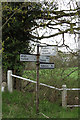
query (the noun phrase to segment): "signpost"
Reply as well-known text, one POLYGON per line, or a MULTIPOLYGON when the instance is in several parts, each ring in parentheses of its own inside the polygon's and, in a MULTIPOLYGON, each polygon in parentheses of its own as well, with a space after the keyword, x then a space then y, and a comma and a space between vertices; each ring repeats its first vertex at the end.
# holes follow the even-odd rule
POLYGON ((36 112, 38 116, 39 110, 39 44, 37 44, 37 57, 36 70, 37 74, 36 78, 37 76, 36 87, 36 112))
POLYGON ((48 47, 42 47, 40 54, 39 53, 39 44, 37 44, 37 54, 36 55, 24 54, 20 54, 20 61, 27 61, 32 62, 36 62, 36 112, 38 116, 39 110, 39 67, 40 65, 40 69, 54 69, 54 63, 50 63, 50 56, 55 56, 56 55, 57 47, 52 46, 50 47, 46 46, 48 47))

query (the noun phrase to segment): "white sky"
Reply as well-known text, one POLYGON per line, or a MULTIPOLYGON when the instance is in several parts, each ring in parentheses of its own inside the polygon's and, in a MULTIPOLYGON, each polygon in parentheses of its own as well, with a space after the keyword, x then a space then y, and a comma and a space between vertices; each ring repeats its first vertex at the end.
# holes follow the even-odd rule
MULTIPOLYGON (((76 41, 74 40, 75 35, 74 37, 74 35, 70 35, 65 33, 64 35, 65 43, 66 44, 69 46, 70 46, 71 49, 78 49, 78 43, 76 42, 78 40, 78 36, 77 34, 76 41)), ((64 9, 69 9, 69 5, 67 5, 70 1, 71 3, 71 8, 74 8, 72 7, 76 8, 75 3, 75 1, 80 1, 78 0, 55 0, 58 1, 59 5, 59 9, 62 10, 60 9, 64 10, 62 9, 66 10, 64 9)), ((48 44, 55 45, 57 41, 58 42, 61 41, 62 37, 62 35, 60 35, 58 36, 53 38, 45 39, 41 40, 42 43, 47 43, 48 44)), ((38 31, 40 37, 44 32, 44 30, 42 31, 38 30, 40 31, 38 31)), ((63 49, 59 49, 66 52, 68 51, 64 48, 61 48, 63 49)), ((51 31, 47 30, 47 33, 45 35, 49 34, 49 31, 51 34, 51 31)), ((52 32, 54 32, 53 30, 52 32)), ((56 31, 55 30, 55 32, 56 32, 56 31)), ((60 44, 61 44, 61 43, 60 42, 60 44)))

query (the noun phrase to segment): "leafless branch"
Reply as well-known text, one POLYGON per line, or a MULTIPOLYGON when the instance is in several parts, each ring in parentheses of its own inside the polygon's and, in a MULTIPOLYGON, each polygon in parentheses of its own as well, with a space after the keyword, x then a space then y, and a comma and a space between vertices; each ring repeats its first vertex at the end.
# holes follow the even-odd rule
POLYGON ((78 70, 78 68, 72 71, 68 74, 61 80, 63 80, 69 76, 74 72, 77 70, 78 70))

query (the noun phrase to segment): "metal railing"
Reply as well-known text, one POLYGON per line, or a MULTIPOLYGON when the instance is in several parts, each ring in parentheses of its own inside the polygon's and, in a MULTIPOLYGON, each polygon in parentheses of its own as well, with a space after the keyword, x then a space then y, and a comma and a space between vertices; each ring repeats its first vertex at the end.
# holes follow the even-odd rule
MULTIPOLYGON (((73 106, 76 107, 80 107, 80 105, 67 105, 67 91, 73 90, 72 91, 76 90, 80 90, 80 88, 67 88, 66 85, 62 85, 62 88, 57 88, 53 86, 48 85, 43 83, 39 83, 39 85, 40 85, 53 89, 57 90, 62 91, 62 106, 65 107, 69 107, 73 106)), ((7 75, 8 91, 11 92, 13 92, 13 84, 12 80, 13 82, 12 77, 13 77, 17 78, 28 81, 29 82, 35 83, 35 84, 38 82, 25 78, 15 75, 12 74, 12 70, 8 70, 7 75)))
MULTIPOLYGON (((29 82, 36 83, 38 82, 28 79, 15 75, 11 74, 12 77, 14 77, 24 80, 28 81, 29 82)), ((58 88, 42 83, 38 84, 49 88, 50 88, 58 90, 63 90, 58 88)))

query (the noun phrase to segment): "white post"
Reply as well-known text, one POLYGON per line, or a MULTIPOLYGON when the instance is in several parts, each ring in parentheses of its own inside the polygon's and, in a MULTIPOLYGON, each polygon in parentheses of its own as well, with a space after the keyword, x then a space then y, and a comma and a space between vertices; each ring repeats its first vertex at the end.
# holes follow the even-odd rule
POLYGON ((12 75, 12 70, 8 70, 7 74, 7 78, 8 90, 9 92, 13 92, 13 85, 12 78, 11 73, 12 75))
POLYGON ((62 107, 65 108, 67 107, 67 92, 66 85, 62 85, 63 90, 62 93, 62 107))

